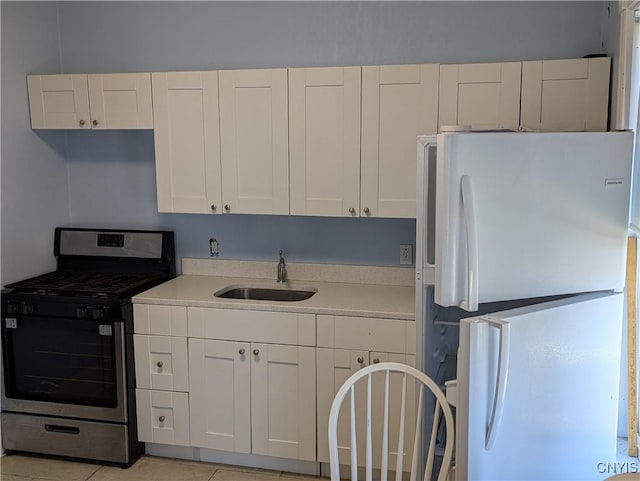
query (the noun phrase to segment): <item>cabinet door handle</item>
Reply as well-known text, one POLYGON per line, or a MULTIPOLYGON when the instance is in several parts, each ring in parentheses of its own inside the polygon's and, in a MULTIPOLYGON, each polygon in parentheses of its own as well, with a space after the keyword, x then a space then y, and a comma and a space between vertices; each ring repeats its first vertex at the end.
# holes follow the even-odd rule
POLYGON ((212 204, 211 207, 212 212, 216 212, 217 208, 215 204, 212 204))
POLYGON ((98 126, 99 122, 98 121, 94 119, 92 122, 93 126, 98 126))
POLYGON ((351 207, 350 209, 349 207, 349 212, 351 215, 355 215, 355 208, 351 207))
POLYGON ((254 356, 258 356, 260 351, 258 350, 260 349, 254 349, 253 352, 254 356))
POLYGON ((359 364, 363 364, 364 363, 364 359, 363 357, 359 357, 358 356, 357 361, 359 364))
POLYGON ((366 206, 363 210, 366 215, 370 215, 370 209, 367 207, 366 206))
POLYGON ((159 416, 158 420, 161 424, 162 423, 165 421, 165 416, 159 416))
POLYGON ((79 124, 80 126, 84 126, 86 122, 84 121, 86 120, 81 120, 83 119, 79 120, 79 124))
POLYGON ((242 357, 245 353, 245 349, 244 348, 240 348, 238 351, 238 352, 242 357))
POLYGON ((163 363, 162 361, 158 361, 156 364, 159 369, 161 369, 163 367, 163 363))
POLYGON ((230 206, 229 204, 225 204, 226 205, 224 207, 225 211, 229 212, 230 210, 230 206))
POLYGON ((374 365, 375 364, 380 363, 380 359, 377 358, 373 360, 374 365))

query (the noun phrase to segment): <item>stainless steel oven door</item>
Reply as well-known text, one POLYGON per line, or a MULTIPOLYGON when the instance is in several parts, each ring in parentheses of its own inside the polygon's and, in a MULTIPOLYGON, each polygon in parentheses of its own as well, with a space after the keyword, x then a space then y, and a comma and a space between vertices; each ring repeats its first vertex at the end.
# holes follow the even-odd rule
POLYGON ((118 422, 126 422, 128 417, 126 402, 126 381, 123 322, 95 320, 50 318, 38 316, 2 314, 3 379, 2 386, 2 411, 56 416, 72 418, 118 422))

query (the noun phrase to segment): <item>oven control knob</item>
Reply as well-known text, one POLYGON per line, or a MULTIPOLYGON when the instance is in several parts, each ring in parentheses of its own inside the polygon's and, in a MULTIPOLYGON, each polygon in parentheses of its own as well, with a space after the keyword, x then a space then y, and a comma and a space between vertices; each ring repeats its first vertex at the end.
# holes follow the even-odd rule
POLYGON ((35 305, 31 303, 26 303, 22 305, 22 314, 27 315, 33 314, 35 310, 35 305))
POLYGON ((87 317, 87 308, 85 307, 80 307, 76 308, 76 317, 79 318, 83 318, 87 317))
POLYGON ((16 314, 21 312, 21 308, 19 304, 14 302, 8 302, 7 307, 7 313, 12 314, 16 314))

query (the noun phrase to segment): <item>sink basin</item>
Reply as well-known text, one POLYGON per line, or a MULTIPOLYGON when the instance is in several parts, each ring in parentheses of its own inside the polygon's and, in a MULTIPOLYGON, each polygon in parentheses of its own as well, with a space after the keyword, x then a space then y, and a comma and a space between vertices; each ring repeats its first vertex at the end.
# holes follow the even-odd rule
POLYGON ((280 301, 290 302, 306 300, 313 296, 317 291, 317 289, 311 288, 298 289, 278 288, 254 287, 228 286, 213 294, 220 298, 234 299, 257 300, 280 301))

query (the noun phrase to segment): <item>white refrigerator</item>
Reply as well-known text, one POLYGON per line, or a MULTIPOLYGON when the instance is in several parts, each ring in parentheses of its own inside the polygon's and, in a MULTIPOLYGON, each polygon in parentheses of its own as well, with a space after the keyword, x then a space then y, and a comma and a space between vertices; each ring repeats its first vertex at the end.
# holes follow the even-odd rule
POLYGON ((455 460, 457 480, 582 480, 606 478, 606 463, 615 463, 623 296, 629 212, 633 133, 629 132, 554 133, 461 132, 418 137, 418 203, 416 253, 417 364, 438 382, 457 378, 455 460))

